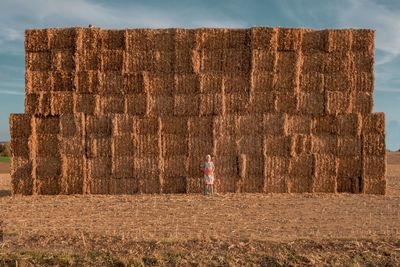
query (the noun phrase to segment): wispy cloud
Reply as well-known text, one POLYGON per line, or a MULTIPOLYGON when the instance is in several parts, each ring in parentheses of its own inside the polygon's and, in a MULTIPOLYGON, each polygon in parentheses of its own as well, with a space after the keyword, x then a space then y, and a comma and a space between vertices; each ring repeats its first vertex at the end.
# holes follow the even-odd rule
POLYGON ((4 90, 0 90, 0 94, 5 95, 19 95, 24 96, 25 94, 24 92, 18 91, 4 90))

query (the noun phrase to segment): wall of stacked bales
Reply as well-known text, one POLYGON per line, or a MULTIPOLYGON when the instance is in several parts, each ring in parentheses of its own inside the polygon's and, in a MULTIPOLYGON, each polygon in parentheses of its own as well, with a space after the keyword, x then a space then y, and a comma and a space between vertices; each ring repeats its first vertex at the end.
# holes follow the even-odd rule
POLYGON ((373 94, 374 32, 370 30, 317 30, 257 27, 249 29, 169 29, 155 30, 145 29, 105 30, 97 28, 82 28, 27 30, 25 38, 26 60, 26 93, 25 114, 13 114, 10 118, 12 154, 12 181, 14 194, 82 194, 193 193, 202 191, 202 176, 200 165, 206 154, 213 154, 219 192, 343 192, 385 194, 386 184, 384 113, 373 113, 373 94))

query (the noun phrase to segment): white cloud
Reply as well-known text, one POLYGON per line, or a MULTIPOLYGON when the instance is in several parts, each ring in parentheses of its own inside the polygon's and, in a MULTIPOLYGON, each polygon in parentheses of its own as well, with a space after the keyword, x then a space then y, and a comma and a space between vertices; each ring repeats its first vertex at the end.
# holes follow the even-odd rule
POLYGON ((25 93, 20 91, 3 90, 2 90, 0 90, 0 94, 7 95, 21 95, 21 96, 25 95, 25 93))

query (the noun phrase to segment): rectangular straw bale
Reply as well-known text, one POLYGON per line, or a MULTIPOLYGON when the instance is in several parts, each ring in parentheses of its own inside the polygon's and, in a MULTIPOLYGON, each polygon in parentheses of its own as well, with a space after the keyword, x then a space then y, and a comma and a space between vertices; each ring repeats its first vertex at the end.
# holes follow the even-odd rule
POLYGON ((362 142, 361 138, 355 137, 338 137, 337 150, 337 155, 340 156, 354 156, 361 155, 362 147, 362 142))
POLYGON ((290 115, 286 116, 286 121, 285 121, 287 125, 286 127, 287 131, 287 134, 291 135, 292 134, 311 134, 312 120, 313 119, 309 116, 293 115, 290 115))
POLYGON ((27 71, 50 71, 52 67, 51 64, 51 53, 49 52, 26 52, 25 55, 25 67, 27 71))
POLYGON ((161 122, 158 118, 154 117, 147 117, 149 118, 141 117, 134 117, 134 128, 135 134, 144 135, 158 135, 159 130, 161 130, 161 122))
POLYGON ((263 136, 261 135, 243 135, 238 139, 237 144, 237 148, 240 153, 255 155, 262 155, 263 151, 263 136))
POLYGON ((286 73, 282 73, 278 72, 276 75, 276 81, 275 85, 274 90, 282 92, 294 92, 298 91, 299 85, 299 77, 296 70, 294 69, 286 73))
POLYGON ((162 191, 163 193, 172 194, 181 194, 186 193, 187 183, 186 185, 186 180, 187 180, 185 176, 164 176, 163 179, 162 191))
POLYGON ((302 74, 308 74, 313 75, 317 74, 324 73, 324 67, 325 53, 321 52, 305 52, 307 53, 303 53, 303 63, 301 69, 302 74))
POLYGON ((285 114, 265 114, 264 117, 264 121, 263 123, 266 134, 271 135, 286 135, 287 133, 287 125, 286 121, 287 119, 287 115, 285 114))
POLYGON ((252 73, 251 80, 251 85, 254 92, 268 92, 268 93, 276 89, 277 77, 274 72, 260 72, 256 71, 252 73))
POLYGON ((188 50, 195 49, 197 48, 197 44, 196 40, 197 30, 193 29, 175 29, 175 35, 174 33, 175 42, 175 46, 176 50, 188 50))
POLYGON ((331 52, 333 53, 326 54, 324 58, 324 73, 332 75, 348 74, 352 69, 352 61, 351 54, 348 52, 331 52))
POLYGON ((326 110, 327 114, 334 114, 332 115, 350 113, 352 108, 351 94, 349 92, 331 91, 327 91, 326 94, 326 110))
POLYGON ((75 61, 75 52, 71 50, 52 50, 51 59, 52 69, 56 71, 66 71, 70 72, 76 69, 75 61))
POLYGON ((336 177, 338 173, 338 167, 339 161, 337 160, 336 159, 335 155, 322 154, 316 153, 318 154, 314 154, 314 166, 315 178, 318 179, 319 177, 324 178, 332 177, 336 177))
POLYGON ((98 99, 99 99, 98 104, 98 109, 101 115, 102 114, 120 114, 124 113, 125 107, 125 100, 123 95, 121 94, 122 95, 103 96, 99 96, 98 99))
POLYGON ((125 52, 124 57, 124 71, 128 73, 132 73, 144 71, 154 71, 155 65, 154 56, 155 56, 153 52, 151 51, 133 51, 131 52, 125 52))
POLYGON ((363 186, 363 192, 366 194, 386 195, 387 182, 387 180, 383 179, 372 179, 370 180, 364 181, 363 186))
POLYGON ((324 90, 324 75, 320 73, 314 72, 306 74, 303 73, 299 75, 299 87, 301 91, 305 92, 309 92, 322 93, 324 90))
POLYGON ((126 42, 127 50, 130 51, 143 51, 151 49, 152 45, 152 30, 150 29, 127 29, 125 35, 126 33, 126 42))
POLYGON ((178 94, 199 94, 200 92, 200 76, 197 74, 176 74, 175 77, 175 93, 178 94))
POLYGON ((351 113, 353 114, 340 115, 337 117, 338 125, 338 135, 347 136, 345 135, 358 136, 360 135, 362 126, 361 115, 359 114, 351 113))
POLYGON ((340 29, 338 30, 328 30, 327 33, 328 35, 326 51, 331 53, 332 52, 345 52, 350 51, 351 47, 352 37, 352 32, 355 30, 340 29))
POLYGON ((223 76, 223 84, 224 92, 227 93, 242 93, 249 92, 250 90, 251 85, 250 76, 246 74, 228 74, 223 76))
POLYGON ((374 50, 374 30, 364 29, 358 29, 352 31, 352 45, 351 47, 353 51, 363 51, 368 52, 372 54, 374 50))
POLYGON ((354 92, 352 95, 352 112, 355 113, 369 114, 372 113, 373 109, 373 97, 372 93, 364 92, 354 92))
POLYGON ((181 136, 187 136, 188 134, 188 119, 183 117, 182 118, 174 116, 167 116, 169 117, 165 117, 161 118, 161 130, 163 134, 173 134, 181 136))
POLYGON ((124 114, 115 114, 112 118, 112 127, 113 135, 127 134, 131 134, 133 132, 134 122, 133 116, 124 114))
POLYGON ((31 177, 20 177, 12 176, 11 179, 12 188, 11 189, 12 195, 32 195, 33 193, 33 181, 31 177))
POLYGON ((291 193, 312 193, 313 191, 313 177, 311 176, 305 177, 301 177, 293 176, 289 178, 287 182, 288 188, 288 192, 291 193))
POLYGON ((271 50, 275 50, 277 49, 278 39, 278 28, 255 27, 254 27, 252 28, 251 29, 251 48, 254 49, 260 49, 269 51, 271 50))
POLYGON ((213 145, 214 141, 212 138, 203 136, 201 137, 191 137, 188 139, 189 153, 190 157, 194 157, 198 158, 203 159, 204 156, 208 154, 213 154, 213 145))
POLYGON ((173 156, 165 157, 163 160, 163 174, 166 176, 186 176, 187 174, 187 156, 179 156, 175 155, 173 156))
POLYGON ((35 114, 45 115, 43 116, 51 115, 51 93, 40 93, 38 99, 38 104, 37 113, 35 114))
POLYGON ((220 93, 222 92, 222 88, 223 74, 213 73, 208 73, 206 74, 200 74, 200 91, 201 89, 202 94, 215 93, 220 93))
POLYGON ((90 94, 76 94, 74 97, 74 106, 75 112, 79 113, 83 113, 88 115, 92 115, 95 114, 96 110, 96 95, 90 94))
POLYGON ((52 73, 52 80, 53 78, 52 85, 53 86, 52 89, 54 91, 70 91, 72 92, 74 90, 73 75, 71 72, 58 72, 56 71, 52 73))
POLYGON ((112 117, 107 115, 100 115, 98 116, 86 116, 86 132, 87 136, 106 137, 110 137, 112 134, 112 117))
POLYGON ((84 51, 80 51, 76 52, 75 56, 76 66, 78 67, 79 71, 98 71, 102 70, 102 54, 97 50, 82 50, 84 51))
POLYGON ((134 157, 134 176, 142 179, 157 180, 159 179, 160 171, 161 173, 160 162, 160 158, 157 156, 141 156, 139 157, 134 157))
POLYGON ((200 114, 201 116, 208 115, 218 115, 223 113, 224 109, 224 104, 223 100, 224 96, 220 93, 204 93, 200 95, 200 114))
POLYGON ((111 177, 112 173, 112 158, 110 157, 99 157, 95 158, 92 158, 88 159, 88 175, 89 179, 99 179, 111 177))
POLYGON ((287 74, 291 74, 297 70, 299 66, 300 60, 299 54, 295 52, 291 51, 286 51, 288 52, 279 52, 276 54, 277 58, 276 63, 276 68, 273 70, 276 70, 279 74, 283 74, 283 75, 287 74))
POLYGON ((273 136, 267 135, 264 140, 265 144, 265 154, 269 156, 279 156, 288 157, 292 155, 293 153, 294 148, 290 136, 273 136))
POLYGON ((51 155, 45 155, 40 157, 36 157, 35 161, 35 165, 32 167, 36 168, 36 178, 39 179, 54 178, 59 179, 62 173, 62 163, 60 158, 58 157, 51 157, 51 155))
POLYGON ((31 126, 31 116, 28 114, 10 114, 9 121, 11 138, 15 138, 20 137, 28 138, 31 134, 32 129, 31 126))
POLYGON ((366 115, 364 115, 362 123, 362 133, 365 134, 384 134, 385 132, 385 113, 381 112, 376 112, 378 113, 373 113, 366 115))
POLYGON ((241 115, 227 115, 225 116, 218 116, 214 117, 214 126, 213 124, 214 130, 213 128, 214 137, 234 136, 237 135, 237 127, 238 117, 241 115))
POLYGON ((200 68, 201 72, 207 73, 218 72, 222 72, 224 69, 224 55, 223 50, 202 50, 201 55, 201 59, 200 68))
POLYGON ((122 91, 127 94, 141 93, 145 92, 148 80, 146 75, 143 73, 124 73, 123 76, 123 87, 122 91))
POLYGON ((362 150, 365 155, 384 155, 386 152, 385 139, 385 135, 383 134, 365 134, 363 135, 362 136, 362 150))
POLYGON ((163 73, 167 74, 171 74, 174 73, 175 69, 175 63, 176 59, 175 52, 154 51, 152 55, 153 64, 154 72, 157 73, 163 74, 163 73))
POLYGON ((354 71, 358 72, 362 72, 373 73, 374 69, 374 55, 370 53, 366 52, 353 52, 352 55, 352 60, 354 71))
POLYGON ((156 30, 152 30, 152 34, 150 35, 152 47, 150 48, 154 50, 167 51, 174 51, 175 49, 175 36, 176 30, 174 29, 154 29, 156 30))
MULTIPOLYGON (((188 173, 187 173, 190 178, 199 177, 201 177, 203 180, 203 167, 205 159, 205 155, 207 155, 208 154, 192 153, 192 151, 190 155, 187 159, 188 169, 188 173)), ((208 150, 207 153, 209 153, 208 150)), ((202 179, 201 182, 203 181, 202 179)))
POLYGON ((247 154, 246 157, 246 175, 250 177, 264 177, 265 168, 264 167, 264 156, 262 155, 257 155, 247 154))
POLYGON ((51 96, 51 113, 54 114, 58 115, 65 114, 73 114, 74 112, 74 100, 73 93, 71 92, 53 92, 51 96))
POLYGON ((296 135, 292 135, 292 143, 294 154, 299 155, 303 154, 307 154, 311 153, 312 139, 310 135, 306 135, 298 134, 296 135))
POLYGON ((35 131, 38 134, 58 134, 60 131, 60 120, 59 116, 50 116, 44 117, 40 116, 36 116, 34 117, 33 118, 34 122, 33 123, 35 131))
POLYGON ((148 90, 150 94, 155 96, 162 95, 171 95, 176 91, 175 88, 175 76, 170 74, 152 74, 147 76, 148 78, 148 90))
POLYGON ((176 94, 174 97, 174 110, 173 114, 176 116, 198 116, 200 112, 200 95, 198 94, 176 94))
POLYGON ((303 52, 322 52, 326 51, 327 45, 328 45, 328 41, 329 31, 325 30, 312 30, 308 31, 304 31, 303 34, 301 48, 303 52))
POLYGON ((100 91, 103 86, 102 84, 104 75, 98 71, 80 71, 75 73, 74 82, 75 88, 77 93, 87 94, 100 92, 100 91))
POLYGON ((226 30, 222 28, 207 28, 203 29, 199 29, 197 32, 198 36, 197 38, 200 42, 200 44, 199 48, 204 49, 210 49, 212 50, 223 49, 225 45, 225 32, 226 30))
POLYGON ((347 156, 343 157, 339 157, 338 160, 338 176, 342 178, 343 177, 360 177, 362 173, 362 158, 359 156, 347 156))
POLYGON ((243 181, 243 183, 241 187, 241 192, 250 193, 263 193, 264 191, 264 183, 265 181, 264 176, 247 176, 243 181))
POLYGON ((213 135, 213 125, 214 119, 213 121, 213 116, 202 116, 200 117, 189 117, 188 121, 188 125, 189 133, 190 137, 202 137, 212 139, 213 135))
POLYGON ((59 144, 60 152, 61 155, 69 156, 73 156, 82 155, 86 153, 85 150, 85 146, 83 143, 84 140, 80 137, 67 137, 61 139, 59 144))
POLYGON ((102 86, 98 89, 100 89, 100 94, 103 95, 109 95, 122 94, 126 93, 124 90, 124 86, 123 81, 124 83, 124 78, 122 74, 118 71, 105 71, 101 74, 102 76, 102 81, 103 79, 102 86))
POLYGON ((277 50, 280 51, 295 51, 300 49, 301 48, 302 40, 302 34, 303 30, 301 29, 280 28, 278 30, 278 45, 277 50))
POLYGON ((277 61, 278 57, 277 58, 277 53, 273 51, 261 50, 254 49, 253 51, 252 49, 252 69, 255 71, 267 72, 271 72, 275 71, 277 65, 277 61))
POLYGON ((145 115, 149 111, 150 105, 149 107, 150 102, 147 94, 139 93, 135 93, 133 94, 129 94, 125 96, 126 104, 126 112, 130 115, 145 115))
POLYGON ((26 137, 13 137, 10 142, 10 148, 11 156, 14 157, 20 157, 29 158, 30 152, 29 143, 29 139, 26 137))
POLYGON ((338 149, 338 140, 337 136, 333 135, 312 135, 311 138, 311 151, 312 153, 323 154, 329 154, 334 155, 337 153, 338 149))
POLYGON ((55 157, 59 156, 59 139, 57 135, 53 134, 46 134, 44 135, 37 135, 36 138, 36 143, 35 152, 38 156, 45 157, 43 156, 55 157))
POLYGON ((83 180, 81 176, 75 177, 71 177, 73 176, 69 177, 63 177, 63 178, 60 182, 60 194, 69 194, 67 195, 74 194, 82 194, 84 193, 83 188, 83 180))
POLYGON ((289 158, 285 157, 267 156, 265 159, 264 169, 265 177, 265 183, 264 192, 269 193, 287 193, 288 191, 289 169, 290 162, 289 158))
POLYGON ((83 50, 94 50, 101 49, 102 47, 101 29, 97 28, 85 28, 80 30, 81 40, 81 45, 83 50))
POLYGON ((261 135, 265 132, 264 130, 264 126, 263 122, 264 118, 263 115, 242 115, 244 116, 239 116, 235 119, 237 119, 237 133, 242 136, 245 135, 261 135))
POLYGON ((125 37, 125 30, 109 30, 101 29, 100 32, 102 44, 102 48, 104 49, 115 50, 123 50, 126 48, 125 37))
POLYGON ((362 174, 364 179, 369 180, 375 179, 376 180, 381 180, 385 179, 386 173, 386 154, 382 154, 380 155, 365 155, 363 156, 362 165, 362 174))
POLYGON ((130 178, 112 178, 110 181, 110 194, 137 194, 139 191, 139 186, 138 179, 129 177, 130 178))
POLYGON ((233 175, 228 175, 224 174, 220 175, 217 174, 215 178, 214 184, 214 188, 215 188, 217 192, 232 193, 237 192, 238 185, 240 178, 239 176, 235 174, 233 175))
POLYGON ((222 136, 214 139, 216 149, 216 153, 219 155, 225 155, 236 154, 238 150, 238 146, 236 142, 236 138, 233 136, 222 136))
POLYGON ((372 95, 374 88, 374 73, 372 72, 364 72, 354 71, 352 74, 352 83, 354 90, 362 92, 371 93, 372 95))
POLYGON ((60 182, 58 178, 42 178, 44 179, 35 180, 34 183, 35 192, 34 193, 38 195, 56 195, 60 194, 61 190, 60 186, 60 182))
POLYGON ((338 128, 337 130, 338 119, 336 116, 332 115, 327 115, 323 116, 315 117, 313 122, 313 126, 312 131, 313 129, 313 134, 319 135, 332 134, 337 134, 338 128))
POLYGON ((83 133, 83 129, 84 117, 80 115, 70 114, 64 114, 60 116, 60 133, 61 137, 73 137, 78 136, 78 137, 83 133))
POLYGON ((15 178, 32 179, 32 160, 28 158, 24 157, 12 157, 11 161, 11 165, 10 172, 12 178, 15 178))
POLYGON ((248 113, 254 113, 258 114, 263 113, 274 113, 276 110, 275 95, 269 92, 255 92, 250 94, 250 103, 247 110, 250 112, 248 113))
MULTIPOLYGON (((66 156, 62 157, 62 187, 68 187, 72 185, 74 181, 71 178, 79 179, 80 180, 75 182, 80 182, 80 187, 81 187, 80 191, 82 191, 83 181, 84 172, 86 168, 84 164, 85 161, 83 157, 69 157, 66 156)), ((68 191, 70 190, 66 190, 64 191, 68 191)))
POLYGON ((38 114, 39 112, 39 101, 40 95, 35 93, 26 93, 25 98, 25 113, 28 114, 38 114))
POLYGON ((249 106, 250 102, 250 94, 248 93, 226 93, 224 97, 224 107, 227 114, 236 114, 240 113, 241 114, 245 113, 249 106))
POLYGON ((201 52, 194 50, 185 49, 183 50, 177 50, 175 53, 175 73, 182 74, 189 74, 198 73, 200 68, 201 58, 201 52))
POLYGON ((162 137, 162 152, 164 156, 170 156, 187 155, 189 151, 189 148, 188 139, 182 136, 181 136, 174 134, 163 134, 162 137))
POLYGON ((109 178, 98 178, 90 180, 89 181, 89 188, 90 194, 110 194, 111 190, 111 179, 109 178))
POLYGON ((112 146, 113 157, 130 156, 132 157, 134 155, 133 146, 133 137, 131 133, 121 133, 112 137, 112 146))
POLYGON ((77 47, 77 43, 79 32, 80 31, 76 28, 59 28, 57 29, 53 28, 48 30, 50 45, 50 49, 54 50, 55 49, 74 49, 77 47))
POLYGON ((124 55, 123 51, 113 50, 102 50, 101 53, 102 63, 102 67, 104 71, 121 71, 123 70, 124 62, 124 55))
POLYGON ((297 113, 299 106, 299 99, 298 94, 294 93, 276 93, 276 107, 278 112, 289 113, 289 114, 293 113, 297 113))
POLYGON ((30 71, 26 70, 25 80, 26 92, 31 93, 35 93, 44 91, 44 92, 53 90, 53 85, 52 72, 48 71, 30 71))
POLYGON ((109 137, 87 137, 85 141, 86 141, 86 153, 89 158, 107 157, 111 157, 112 155, 112 139, 109 137))
POLYGON ((134 176, 134 158, 131 156, 116 156, 118 157, 113 157, 112 164, 112 176, 115 178, 133 178, 134 176))
POLYGON ((160 153, 160 141, 157 135, 144 135, 143 134, 135 136, 133 143, 134 149, 133 147, 135 157, 140 156, 146 156, 144 157, 153 156, 158 156, 160 153))
POLYGON ((343 74, 325 74, 324 77, 324 90, 348 92, 351 87, 352 89, 353 84, 352 83, 351 75, 346 73, 341 73, 343 74))
POLYGON ((30 52, 46 51, 49 50, 50 46, 49 41, 48 29, 29 29, 25 30, 25 39, 24 37, 25 42, 24 43, 25 47, 25 51, 30 52))
POLYGON ((252 55, 250 50, 246 49, 242 50, 230 49, 224 49, 223 56, 223 69, 222 69, 226 74, 226 72, 237 73, 249 73, 251 69, 252 59, 252 55))
POLYGON ((187 177, 186 180, 186 193, 190 194, 193 193, 203 193, 204 191, 204 183, 203 178, 198 176, 193 176, 195 177, 187 177))
POLYGON ((226 176, 234 176, 239 175, 239 164, 238 157, 231 154, 232 155, 220 155, 214 159, 215 169, 215 173, 216 177, 219 176, 225 175, 226 176))
POLYGON ((243 50, 248 48, 250 44, 250 31, 247 29, 226 29, 224 33, 224 48, 229 49, 234 49, 243 50))
POLYGON ((296 184, 296 179, 299 183, 303 182, 304 183, 306 184, 304 189, 307 188, 307 193, 310 185, 310 180, 308 179, 300 179, 303 181, 301 181, 300 180, 295 178, 311 178, 313 176, 314 172, 314 159, 313 155, 299 155, 301 156, 294 157, 290 159, 289 170, 289 175, 294 178, 296 184))
POLYGON ((300 113, 307 115, 310 115, 319 116, 323 114, 325 110, 325 94, 320 92, 302 92, 300 93, 299 94, 299 109, 300 113))
POLYGON ((312 179, 312 192, 317 193, 336 193, 337 191, 337 177, 335 176, 319 176, 315 175, 312 179))

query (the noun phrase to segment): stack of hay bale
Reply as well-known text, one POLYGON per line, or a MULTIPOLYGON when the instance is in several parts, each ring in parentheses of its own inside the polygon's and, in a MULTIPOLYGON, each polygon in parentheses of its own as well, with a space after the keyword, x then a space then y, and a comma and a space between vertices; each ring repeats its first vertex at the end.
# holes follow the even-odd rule
POLYGON ((96 28, 78 28, 27 30, 25 39, 26 59, 26 93, 25 114, 12 114, 10 118, 13 192, 17 194, 80 194, 193 193, 202 191, 202 176, 200 165, 206 154, 213 154, 220 192, 344 192, 385 194, 386 184, 384 113, 373 113, 373 90, 374 32, 370 30, 319 30, 256 27, 249 29, 143 29, 107 30, 96 28))

